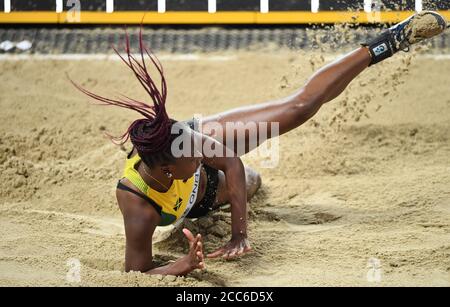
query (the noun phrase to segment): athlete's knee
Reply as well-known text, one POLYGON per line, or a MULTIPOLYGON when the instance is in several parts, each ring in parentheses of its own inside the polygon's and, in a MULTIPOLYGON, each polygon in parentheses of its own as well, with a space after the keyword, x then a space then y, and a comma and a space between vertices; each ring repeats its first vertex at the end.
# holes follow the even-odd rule
POLYGON ((245 169, 246 180, 247 198, 249 200, 253 197, 260 187, 261 187, 262 181, 260 174, 254 170, 249 167, 246 166, 245 169))

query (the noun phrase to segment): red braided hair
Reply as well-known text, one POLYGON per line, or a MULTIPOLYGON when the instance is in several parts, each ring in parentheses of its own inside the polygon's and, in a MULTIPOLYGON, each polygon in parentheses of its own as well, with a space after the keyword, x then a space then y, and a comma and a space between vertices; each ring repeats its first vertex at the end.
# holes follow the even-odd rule
POLYGON ((170 130, 174 121, 170 119, 166 111, 165 105, 167 96, 167 86, 162 65, 156 56, 144 45, 142 37, 142 25, 139 35, 140 61, 133 56, 130 51, 130 40, 127 32, 125 31, 126 44, 125 45, 126 57, 122 56, 114 46, 111 46, 115 52, 127 66, 131 69, 138 80, 152 100, 153 105, 149 105, 143 102, 138 101, 123 95, 121 99, 112 99, 100 96, 89 91, 77 84, 69 78, 72 84, 79 90, 85 94, 101 102, 96 105, 112 105, 134 110, 142 114, 145 118, 135 120, 123 135, 116 137, 106 134, 114 144, 119 145, 126 143, 129 138, 140 154, 151 154, 160 153, 167 150, 171 143, 170 130), (158 89, 154 81, 148 72, 144 57, 144 51, 160 74, 161 80, 161 90, 158 89))

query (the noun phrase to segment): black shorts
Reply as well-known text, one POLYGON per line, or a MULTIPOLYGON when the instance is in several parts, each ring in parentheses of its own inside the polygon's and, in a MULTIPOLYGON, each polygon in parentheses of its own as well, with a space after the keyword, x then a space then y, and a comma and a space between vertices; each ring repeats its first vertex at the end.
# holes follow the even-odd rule
MULTIPOLYGON (((193 206, 187 216, 187 218, 196 218, 204 216, 208 214, 212 209, 215 202, 219 180, 218 174, 218 170, 206 165, 201 166, 204 168, 207 176, 206 190, 203 199, 198 203, 193 206)), ((195 128, 194 124, 195 118, 186 122, 192 130, 195 128)))

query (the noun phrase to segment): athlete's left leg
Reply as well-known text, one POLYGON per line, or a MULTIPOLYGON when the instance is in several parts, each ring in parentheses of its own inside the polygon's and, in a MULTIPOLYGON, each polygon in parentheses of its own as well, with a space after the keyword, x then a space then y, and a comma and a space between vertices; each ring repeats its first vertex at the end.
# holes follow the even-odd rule
POLYGON ((314 115, 320 108, 325 103, 333 99, 339 95, 353 79, 369 66, 371 59, 369 51, 366 47, 361 47, 317 71, 306 83, 302 88, 290 96, 279 100, 260 104, 242 107, 208 117, 202 119, 202 129, 207 135, 210 127, 219 124, 222 131, 215 131, 211 136, 216 138, 229 147, 238 148, 238 144, 245 142, 245 154, 261 143, 250 146, 249 138, 252 136, 248 131, 239 131, 235 129, 231 131, 235 134, 233 138, 234 144, 227 144, 227 139, 231 139, 226 130, 227 123, 244 123, 243 127, 248 127, 247 124, 267 122, 267 131, 262 131, 258 130, 255 136, 260 140, 262 133, 266 133, 267 138, 278 136, 300 126, 314 115), (271 135, 272 130, 271 125, 276 122, 279 126, 279 135, 271 135), (241 139, 245 134, 245 140, 241 139))
POLYGON ((303 87, 288 97, 278 100, 250 106, 243 107, 207 117, 202 120, 202 128, 207 134, 210 126, 216 127, 217 123, 221 131, 213 131, 210 135, 235 150, 245 144, 245 151, 239 154, 245 154, 258 146, 261 142, 261 135, 271 138, 285 133, 300 126, 315 114, 323 104, 337 97, 348 85, 351 81, 370 65, 377 63, 393 55, 398 51, 408 49, 410 45, 442 33, 447 26, 444 18, 435 12, 423 12, 413 16, 382 33, 373 40, 368 42, 362 47, 329 64, 318 71, 309 79, 303 87), (233 130, 227 131, 226 127, 227 123, 242 123, 241 129, 235 125, 233 130), (278 135, 271 135, 273 122, 279 125, 278 135), (256 124, 256 133, 249 133, 247 124, 256 124), (265 132, 259 129, 259 123, 267 123, 265 132), (256 137, 259 142, 250 141, 250 137, 256 137), (232 140, 235 144, 227 144, 227 139, 232 140), (234 133, 232 138, 227 133, 234 133))

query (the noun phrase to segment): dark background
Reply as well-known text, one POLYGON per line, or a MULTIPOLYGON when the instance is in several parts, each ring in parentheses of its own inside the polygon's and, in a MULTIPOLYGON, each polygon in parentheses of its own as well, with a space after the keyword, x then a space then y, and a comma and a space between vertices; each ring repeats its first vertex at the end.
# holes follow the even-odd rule
MULTIPOLYGON (((56 10, 55 0, 11 0, 11 11, 52 11, 56 10)), ((157 11, 157 0, 114 0, 114 11, 157 11)), ((217 0, 217 11, 260 11, 260 0, 217 0)), ((208 7, 208 0, 168 0, 166 3, 166 11, 207 11, 208 7)), ((311 0, 269 0, 269 9, 272 11, 291 11, 295 10, 308 11, 311 9, 311 0)), ((355 10, 363 8, 363 0, 356 1, 334 0, 320 0, 320 10, 326 11, 333 10, 345 11, 349 9, 355 10)), ((414 10, 415 0, 382 0, 382 9, 387 10, 414 10)), ((91 11, 105 11, 106 7, 106 0, 80 0, 82 10, 91 11)), ((450 1, 446 0, 436 1, 428 0, 423 3, 424 9, 439 10, 450 9, 450 1)), ((63 0, 64 10, 68 10, 67 0, 63 0)), ((0 10, 3 11, 3 0, 0 3, 0 10)))

